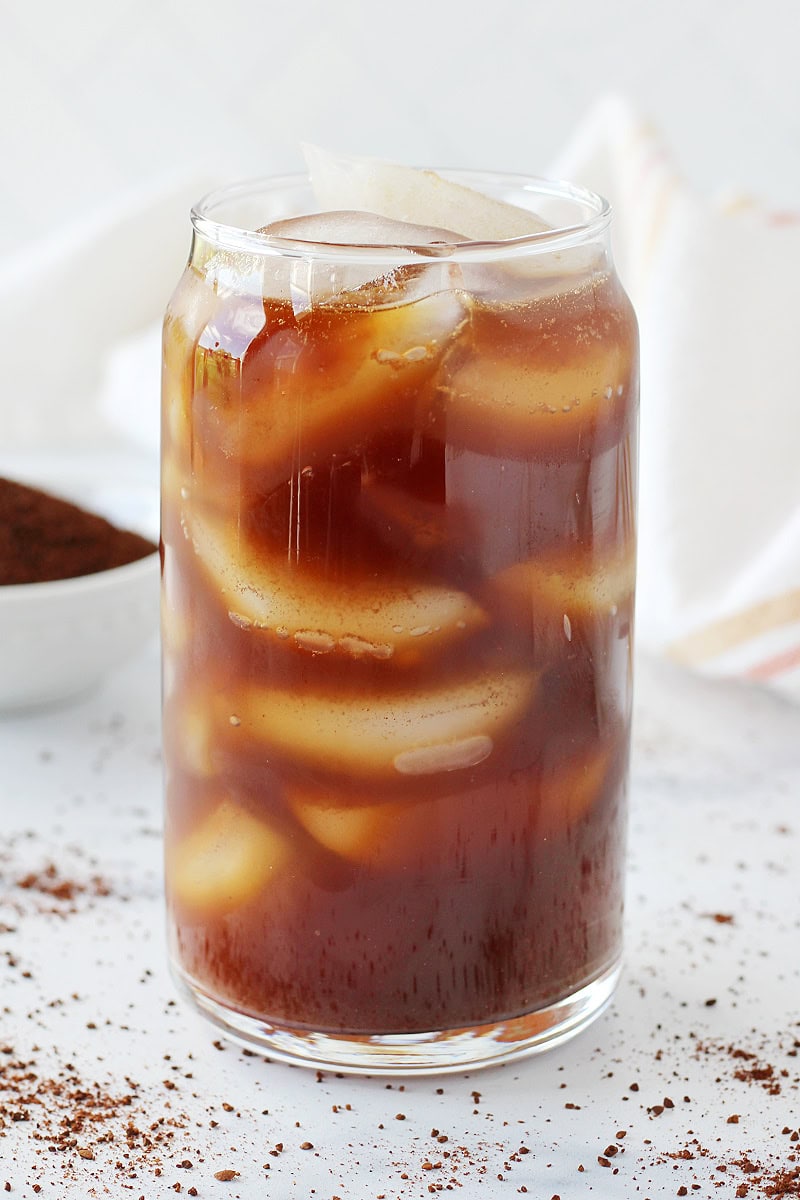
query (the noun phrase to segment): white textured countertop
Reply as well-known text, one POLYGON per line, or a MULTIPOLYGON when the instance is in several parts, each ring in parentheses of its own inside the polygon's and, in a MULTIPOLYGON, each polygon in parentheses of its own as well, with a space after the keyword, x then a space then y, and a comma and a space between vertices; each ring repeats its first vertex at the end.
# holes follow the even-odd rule
POLYGON ((516 1065, 466 1075, 398 1080, 344 1077, 287 1067, 217 1042, 217 1033, 177 998, 166 969, 160 874, 160 787, 157 653, 155 648, 94 696, 57 711, 0 720, 3 837, 0 854, 0 1187, 15 1197, 225 1197, 410 1198, 451 1191, 464 1199, 527 1194, 538 1198, 800 1196, 800 711, 757 691, 697 681, 659 664, 639 664, 632 794, 626 968, 614 1005, 588 1031, 563 1047, 516 1065))

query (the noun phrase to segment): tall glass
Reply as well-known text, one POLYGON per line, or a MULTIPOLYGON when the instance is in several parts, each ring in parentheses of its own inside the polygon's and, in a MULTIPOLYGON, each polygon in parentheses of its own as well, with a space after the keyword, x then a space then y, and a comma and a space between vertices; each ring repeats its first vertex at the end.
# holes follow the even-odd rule
POLYGON ((553 230, 507 242, 355 247, 270 237, 257 231, 268 222, 315 209, 307 179, 292 177, 243 185, 209 196, 194 210, 191 258, 166 313, 164 340, 163 501, 163 608, 166 882, 173 970, 193 1002, 231 1036, 290 1061, 357 1071, 453 1070, 507 1060, 554 1044, 584 1027, 609 1002, 620 963, 631 684, 638 380, 636 323, 611 261, 606 202, 575 187, 516 177, 459 172, 451 178, 546 216, 553 230))

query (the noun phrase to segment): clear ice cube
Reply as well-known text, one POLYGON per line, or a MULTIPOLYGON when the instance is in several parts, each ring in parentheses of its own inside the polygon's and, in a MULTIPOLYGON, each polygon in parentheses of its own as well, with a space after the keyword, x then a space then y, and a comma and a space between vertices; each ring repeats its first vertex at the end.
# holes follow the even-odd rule
POLYGON ((464 239, 483 241, 500 241, 543 232, 551 228, 546 222, 530 211, 483 194, 430 171, 363 158, 335 155, 318 147, 306 145, 304 151, 315 193, 321 207, 327 209, 356 209, 380 212, 385 217, 424 225, 431 224, 447 228, 456 225, 463 231, 464 239))
POLYGON ((289 277, 288 290, 295 315, 299 318, 321 305, 344 301, 349 305, 382 307, 405 303, 426 295, 459 287, 462 279, 458 268, 447 261, 454 245, 463 240, 461 235, 448 229, 387 219, 376 214, 356 211, 334 211, 308 214, 279 220, 262 227, 259 232, 278 239, 309 244, 309 253, 291 257, 284 265, 289 277), (326 257, 323 248, 353 247, 352 257, 326 257), (420 255, 437 260, 430 264, 419 263, 420 255))
POLYGON ((349 210, 336 210, 308 214, 278 220, 262 227, 259 232, 275 237, 325 245, 399 248, 419 251, 433 248, 445 253, 451 244, 466 241, 463 235, 449 229, 388 218, 372 212, 349 210))

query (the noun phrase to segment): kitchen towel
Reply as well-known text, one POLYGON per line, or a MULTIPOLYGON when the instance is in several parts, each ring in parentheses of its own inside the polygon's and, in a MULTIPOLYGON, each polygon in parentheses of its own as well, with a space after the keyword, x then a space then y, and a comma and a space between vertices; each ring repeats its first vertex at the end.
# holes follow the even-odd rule
POLYGON ((800 701, 800 321, 800 212, 779 212, 744 194, 699 195, 675 168, 658 135, 623 99, 607 98, 593 110, 555 164, 556 173, 606 194, 615 209, 614 238, 620 272, 633 300, 640 322, 642 373, 639 554, 637 629, 639 645, 711 675, 738 676, 765 683, 800 701))

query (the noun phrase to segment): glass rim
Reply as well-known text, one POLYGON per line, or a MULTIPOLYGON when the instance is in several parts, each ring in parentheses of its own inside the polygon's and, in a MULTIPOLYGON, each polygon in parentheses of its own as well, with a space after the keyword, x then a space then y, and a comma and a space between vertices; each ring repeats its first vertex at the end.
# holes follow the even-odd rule
POLYGON ((217 219, 212 214, 227 202, 259 193, 276 193, 311 185, 310 175, 303 172, 256 177, 231 183, 207 192, 191 209, 190 218, 195 233, 217 248, 265 256, 303 258, 342 263, 355 261, 386 262, 430 262, 439 258, 454 262, 495 260, 525 254, 550 253, 572 248, 597 239, 609 226, 612 214, 611 204, 599 193, 567 181, 523 174, 437 167, 433 169, 444 177, 480 190, 480 182, 504 185, 521 193, 568 201, 590 210, 589 216, 575 223, 503 240, 463 240, 419 246, 406 246, 399 244, 354 244, 275 236, 217 219))

